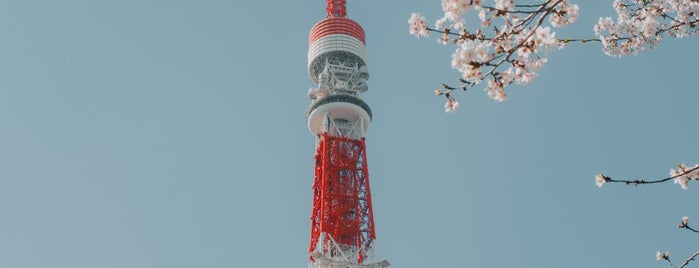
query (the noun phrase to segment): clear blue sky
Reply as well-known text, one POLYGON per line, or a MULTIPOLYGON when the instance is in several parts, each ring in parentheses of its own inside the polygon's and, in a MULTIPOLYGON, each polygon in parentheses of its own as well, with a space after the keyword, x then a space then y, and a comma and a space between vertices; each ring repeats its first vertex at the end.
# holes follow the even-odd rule
MULTIPOLYGON (((306 90, 313 85, 306 71, 307 35, 314 23, 324 18, 324 1, 94 1, 0 0, 0 267, 24 268, 221 267, 306 267, 310 221, 314 142, 305 124, 306 90)), ((462 106, 457 114, 444 114, 443 98, 432 95, 439 83, 455 81, 459 74, 450 68, 451 49, 432 40, 417 40, 408 34, 408 19, 412 11, 420 11, 434 21, 440 14, 440 1, 349 1, 348 15, 366 28, 371 78, 365 99, 375 113, 367 140, 377 234, 377 251, 395 267, 665 267, 653 259, 656 250, 670 250, 676 262, 696 251, 696 237, 674 227, 683 215, 699 221, 695 183, 686 192, 673 184, 636 188, 617 185, 594 186, 594 174, 602 172, 617 178, 662 177, 678 163, 695 164, 697 159, 696 88, 697 39, 668 40, 652 52, 620 59, 604 55, 599 44, 573 45, 552 54, 540 75, 529 87, 511 87, 507 103, 491 102, 479 88, 457 96, 462 106)), ((611 1, 572 1, 580 5, 580 21, 573 26, 558 32, 558 36, 592 37, 592 27, 599 16, 613 16, 611 1)))

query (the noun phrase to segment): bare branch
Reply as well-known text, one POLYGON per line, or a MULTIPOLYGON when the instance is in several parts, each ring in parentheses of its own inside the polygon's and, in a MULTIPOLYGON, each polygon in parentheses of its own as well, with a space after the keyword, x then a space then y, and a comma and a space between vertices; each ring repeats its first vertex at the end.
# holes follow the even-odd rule
MULTIPOLYGON (((636 186, 644 184, 653 184, 666 182, 674 179, 680 177, 685 176, 699 169, 699 165, 695 167, 690 169, 682 170, 684 171, 680 173, 666 178, 655 180, 645 180, 641 179, 627 180, 619 180, 613 179, 602 174, 600 174, 604 179, 604 183, 624 183, 628 185, 632 185, 636 186)), ((602 186, 598 184, 598 186, 602 186)))
POLYGON ((686 260, 678 267, 681 268, 682 268, 689 264, 692 260, 693 262, 698 255, 699 257, 699 251, 697 251, 686 260))

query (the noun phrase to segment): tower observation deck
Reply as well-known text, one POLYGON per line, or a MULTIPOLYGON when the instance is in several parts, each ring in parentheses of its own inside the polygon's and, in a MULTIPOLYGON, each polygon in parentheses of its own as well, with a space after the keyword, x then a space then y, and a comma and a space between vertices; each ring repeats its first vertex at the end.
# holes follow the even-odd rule
POLYGON ((308 69, 310 77, 317 85, 307 91, 311 102, 306 114, 309 130, 316 138, 315 169, 313 187, 313 206, 311 216, 311 234, 309 252, 309 268, 382 268, 390 265, 386 260, 378 261, 374 252, 375 232, 366 155, 365 134, 371 122, 372 114, 370 107, 362 99, 361 94, 369 89, 366 83, 369 77, 367 65, 365 32, 359 24, 346 17, 346 0, 327 0, 327 17, 316 24, 312 29, 309 36, 308 69))

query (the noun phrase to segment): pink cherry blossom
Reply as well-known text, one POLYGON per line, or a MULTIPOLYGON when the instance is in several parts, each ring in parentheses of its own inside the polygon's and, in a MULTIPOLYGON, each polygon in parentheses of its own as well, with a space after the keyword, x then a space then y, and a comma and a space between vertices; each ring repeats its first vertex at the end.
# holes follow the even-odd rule
POLYGON ((550 20, 551 25, 555 27, 563 27, 575 22, 577 20, 579 12, 579 8, 577 5, 571 4, 568 1, 564 0, 559 2, 559 4, 551 15, 550 20))
POLYGON ((615 0, 613 5, 618 15, 616 22, 609 18, 600 18, 594 29, 595 33, 602 42, 603 50, 606 54, 614 56, 633 55, 655 47, 667 36, 680 38, 696 34, 698 30, 696 26, 699 21, 699 2, 691 0, 659 0, 653 1, 631 0, 615 0))
POLYGON ((595 182, 596 186, 600 187, 601 188, 607 181, 606 176, 605 178, 604 174, 597 174, 595 177, 595 182))
POLYGON ((452 98, 448 98, 446 103, 445 104, 445 111, 450 113, 455 112, 459 107, 459 102, 452 98))
MULTIPOLYGON (((566 43, 597 41, 602 44, 603 53, 613 56, 633 55, 658 46, 665 37, 684 37, 696 34, 699 30, 699 0, 614 0, 612 5, 617 14, 616 18, 608 17, 600 18, 593 28, 596 38, 586 39, 565 38, 560 40, 552 29, 569 25, 576 21, 579 15, 579 6, 568 0, 441 0, 443 15, 435 23, 435 29, 427 27, 426 18, 419 13, 413 13, 408 21, 410 33, 418 38, 428 37, 431 31, 441 34, 436 41, 442 44, 452 44, 456 45, 451 61, 451 66, 461 74, 461 86, 444 87, 446 94, 457 88, 467 89, 486 81, 488 85, 485 89, 488 96, 498 102, 506 99, 505 91, 510 84, 527 84, 532 82, 547 61, 548 52, 562 49, 566 43), (476 17, 481 23, 471 23, 476 17)), ((677 177, 676 182, 684 187, 689 180, 677 177)), ((446 98, 453 98, 452 94, 446 98)))
POLYGON ((418 38, 424 37, 428 37, 429 35, 425 21, 426 20, 424 16, 420 15, 420 13, 413 13, 410 18, 408 22, 410 25, 410 34, 415 36, 418 38))
POLYGON ((670 175, 673 179, 673 182, 680 185, 684 190, 688 189, 688 184, 691 180, 695 180, 699 179, 699 164, 698 164, 691 168, 687 168, 684 164, 679 165, 677 170, 671 169, 670 171, 670 175))
POLYGON ((663 253, 663 252, 658 251, 657 253, 656 251, 656 260, 668 260, 670 256, 670 253, 667 251, 663 253))

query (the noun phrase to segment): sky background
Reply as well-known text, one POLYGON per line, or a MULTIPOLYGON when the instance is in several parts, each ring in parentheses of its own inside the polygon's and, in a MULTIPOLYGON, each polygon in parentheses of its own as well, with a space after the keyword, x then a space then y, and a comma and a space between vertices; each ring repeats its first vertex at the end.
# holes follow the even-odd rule
MULTIPOLYGON (((306 127, 307 89, 313 85, 306 68, 309 30, 326 15, 324 1, 200 1, 150 0, 94 1, 0 0, 0 267, 24 268, 221 267, 307 267, 315 139, 306 127)), ((444 113, 444 98, 432 94, 441 82, 455 82, 459 74, 449 66, 453 48, 440 45, 433 38, 417 40, 407 32, 410 13, 420 11, 433 22, 441 15, 440 1, 348 1, 348 15, 366 28, 370 79, 365 99, 375 114, 366 139, 377 235, 377 254, 397 267, 666 267, 653 259, 657 250, 669 250, 676 264, 697 250, 695 234, 675 228, 683 215, 699 221, 697 183, 685 191, 673 183, 633 188, 618 184, 596 188, 593 175, 602 172, 614 178, 664 178, 677 163, 697 164, 696 84, 697 38, 664 41, 659 48, 634 57, 616 58, 604 55, 599 44, 573 44, 549 55, 549 61, 531 85, 509 87, 509 100, 501 104, 491 100, 478 88, 456 95, 462 106, 456 114, 444 113)), ((558 37, 593 37, 592 27, 599 16, 614 16, 611 1, 572 1, 580 5, 580 21, 557 32, 558 37)))

